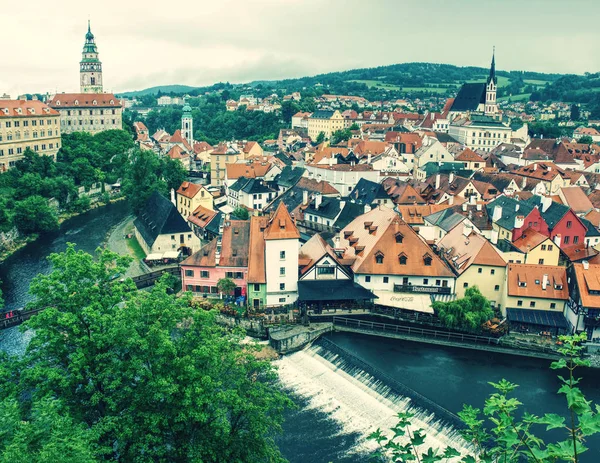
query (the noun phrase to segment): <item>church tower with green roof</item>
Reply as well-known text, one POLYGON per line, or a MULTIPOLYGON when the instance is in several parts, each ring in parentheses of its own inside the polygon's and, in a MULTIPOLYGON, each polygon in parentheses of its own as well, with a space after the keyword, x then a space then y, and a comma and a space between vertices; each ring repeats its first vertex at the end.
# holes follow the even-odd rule
POLYGON ((89 20, 88 22, 88 30, 85 37, 85 43, 83 48, 82 57, 80 64, 80 89, 81 93, 103 93, 102 70, 102 64, 98 57, 98 52, 94 36, 91 31, 89 20))

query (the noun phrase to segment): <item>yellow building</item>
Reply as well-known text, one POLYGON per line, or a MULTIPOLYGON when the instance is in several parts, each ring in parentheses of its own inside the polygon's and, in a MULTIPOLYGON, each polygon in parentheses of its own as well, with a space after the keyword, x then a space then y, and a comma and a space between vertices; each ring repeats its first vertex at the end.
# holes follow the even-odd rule
POLYGON ((213 210, 213 195, 202 185, 196 184, 184 181, 177 191, 177 211, 186 219, 195 211, 198 206, 202 206, 207 209, 213 210))
POLYGON ((322 131, 326 139, 330 138, 333 132, 344 129, 344 120, 341 114, 338 110, 333 111, 319 110, 313 113, 308 119, 308 135, 314 142, 322 131))
POLYGON ((521 264, 508 264, 503 314, 506 313, 511 325, 512 330, 536 333, 542 331, 554 334, 566 328, 566 321, 564 317, 564 312, 569 293, 567 282, 566 267, 556 266, 521 264))
POLYGON ((0 173, 14 166, 17 161, 23 158, 24 151, 28 148, 41 155, 51 156, 54 160, 61 143, 61 134, 59 113, 38 100, 0 100, 0 173))
POLYGON ((559 262, 560 252, 560 248, 548 237, 532 229, 526 229, 518 239, 514 241, 513 245, 519 249, 524 253, 524 264, 530 264, 557 266, 559 262))
POLYGON ((487 239, 473 231, 470 225, 460 225, 455 227, 439 241, 438 246, 442 257, 457 276, 455 290, 457 297, 462 299, 467 288, 477 286, 480 291, 494 306, 501 308, 505 287, 506 263, 499 253, 487 239))
POLYGON ((244 153, 233 144, 221 143, 212 151, 210 160, 211 174, 211 186, 222 186, 225 184, 226 168, 226 164, 234 163, 244 159, 244 153))

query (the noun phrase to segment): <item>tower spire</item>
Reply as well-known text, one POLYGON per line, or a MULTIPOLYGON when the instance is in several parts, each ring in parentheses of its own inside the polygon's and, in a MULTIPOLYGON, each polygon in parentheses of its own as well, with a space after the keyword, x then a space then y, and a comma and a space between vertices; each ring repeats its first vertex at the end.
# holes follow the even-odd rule
POLYGON ((491 64, 489 77, 487 82, 488 84, 493 81, 495 85, 497 82, 497 80, 495 72, 495 46, 493 46, 493 52, 491 64))
POLYGON ((89 33, 91 32, 91 28, 90 19, 88 19, 88 33, 89 33))

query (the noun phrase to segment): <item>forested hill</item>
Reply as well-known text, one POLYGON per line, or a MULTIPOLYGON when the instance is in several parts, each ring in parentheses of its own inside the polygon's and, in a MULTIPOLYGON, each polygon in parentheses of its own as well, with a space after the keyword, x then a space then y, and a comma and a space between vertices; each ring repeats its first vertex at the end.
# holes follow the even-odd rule
MULTIPOLYGON (((276 81, 263 80, 242 84, 236 84, 235 87, 251 87, 259 92, 268 90, 288 92, 319 88, 328 93, 339 93, 363 96, 371 100, 397 98, 412 95, 437 95, 444 97, 455 93, 462 83, 470 81, 483 81, 487 76, 490 68, 476 67, 462 67, 446 64, 420 63, 405 63, 379 67, 358 69, 276 81)), ((561 74, 547 74, 525 71, 504 71, 498 70, 497 74, 499 78, 499 97, 511 95, 521 95, 528 98, 531 93, 540 90, 560 78, 561 74)), ((210 91, 211 87, 203 87, 181 89, 171 85, 134 92, 123 93, 122 96, 134 96, 141 94, 180 94, 184 93, 197 94, 210 91)), ((217 89, 219 83, 211 88, 217 89)))

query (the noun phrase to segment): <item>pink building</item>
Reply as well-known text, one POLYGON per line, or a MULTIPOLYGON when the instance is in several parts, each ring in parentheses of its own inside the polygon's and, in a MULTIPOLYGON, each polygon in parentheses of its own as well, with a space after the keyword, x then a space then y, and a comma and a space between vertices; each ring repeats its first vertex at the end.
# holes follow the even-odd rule
POLYGON ((226 220, 224 224, 222 235, 214 239, 180 264, 183 290, 192 292, 197 295, 211 294, 215 296, 219 294, 217 287, 218 281, 223 278, 229 278, 236 283, 235 296, 246 296, 246 291, 248 268, 250 221, 226 220))

